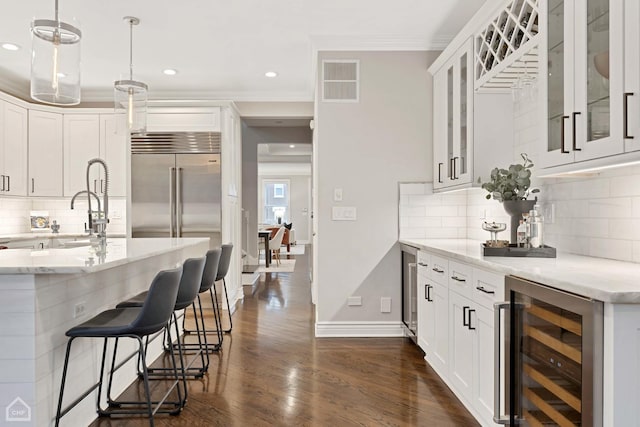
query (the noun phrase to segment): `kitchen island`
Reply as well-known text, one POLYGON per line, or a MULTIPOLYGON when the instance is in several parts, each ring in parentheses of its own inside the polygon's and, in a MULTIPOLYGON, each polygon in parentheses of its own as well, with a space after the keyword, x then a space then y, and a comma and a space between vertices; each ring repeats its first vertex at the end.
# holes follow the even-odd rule
MULTIPOLYGON (((47 249, 14 249, 0 250, 0 385, 0 415, 3 421, 25 421, 19 425, 52 426, 59 391, 66 341, 65 332, 72 327, 132 296, 147 289, 157 271, 177 267, 186 258, 203 256, 209 248, 209 240, 204 238, 171 238, 138 239, 108 238, 106 254, 97 254, 91 246, 47 249)), ((64 404, 71 401, 97 381, 99 373, 99 359, 102 347, 101 341, 85 339, 73 346, 64 404)), ((95 417, 95 398, 88 397, 61 420, 61 425, 88 425, 95 417)), ((133 362, 120 370, 114 380, 114 396, 118 394, 136 378, 133 362)), ((133 341, 123 340, 117 354, 123 358, 135 348, 133 341)), ((160 354, 162 344, 157 340, 149 351, 150 361, 160 354)))
MULTIPOLYGON (((438 328, 434 332, 426 321, 422 333, 418 327, 418 340, 426 354, 425 358, 466 406, 483 425, 493 425, 494 407, 495 349, 500 349, 500 360, 505 360, 505 343, 495 339, 494 303, 508 300, 509 296, 505 295, 504 276, 510 274, 571 295, 603 302, 602 324, 592 331, 602 337, 602 344, 593 349, 594 359, 600 361, 601 374, 594 378, 595 391, 593 407, 583 409, 594 410, 594 425, 613 426, 640 425, 640 408, 637 404, 640 393, 640 312, 640 264, 570 254, 558 252, 557 258, 488 257, 482 255, 481 242, 467 239, 400 239, 400 243, 419 249, 418 261, 426 273, 422 276, 418 269, 418 324, 422 317, 436 324, 438 328), (443 302, 445 307, 440 306, 444 315, 433 317, 433 307, 443 302), (421 305, 423 294, 427 305, 421 305), (442 280, 435 277, 440 273, 442 280)), ((505 372, 500 372, 499 378, 505 379, 505 372)), ((594 374, 589 370, 585 376, 594 374)), ((500 406, 504 410, 504 401, 500 406)))

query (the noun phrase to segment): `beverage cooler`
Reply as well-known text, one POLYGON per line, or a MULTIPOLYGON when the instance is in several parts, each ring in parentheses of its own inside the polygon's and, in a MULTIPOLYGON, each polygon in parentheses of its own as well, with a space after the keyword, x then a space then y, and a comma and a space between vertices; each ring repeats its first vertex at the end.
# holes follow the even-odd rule
POLYGON ((565 292, 512 276, 507 276, 505 284, 506 301, 495 305, 495 375, 494 422, 510 426, 602 426, 603 303, 565 292))

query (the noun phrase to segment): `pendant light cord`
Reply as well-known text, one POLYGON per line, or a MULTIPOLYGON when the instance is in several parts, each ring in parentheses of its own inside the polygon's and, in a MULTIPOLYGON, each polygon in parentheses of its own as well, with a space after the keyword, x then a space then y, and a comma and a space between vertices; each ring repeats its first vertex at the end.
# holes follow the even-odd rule
POLYGON ((55 0, 55 20, 58 24, 59 26, 59 21, 58 4, 58 0, 55 0))
POLYGON ((130 80, 133 80, 132 73, 133 75, 133 40, 132 42, 133 34, 133 19, 130 19, 130 69, 130 80))

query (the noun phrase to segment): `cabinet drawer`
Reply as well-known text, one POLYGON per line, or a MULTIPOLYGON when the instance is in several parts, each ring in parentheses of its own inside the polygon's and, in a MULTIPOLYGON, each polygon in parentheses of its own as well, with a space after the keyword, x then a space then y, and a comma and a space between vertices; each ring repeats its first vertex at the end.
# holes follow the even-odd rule
POLYGON ((493 303, 504 300, 504 276, 502 275, 475 268, 473 270, 473 287, 472 285, 473 300, 479 304, 493 310, 493 303))
POLYGON ((428 253, 423 251, 418 251, 417 258, 417 262, 419 267, 429 267, 431 262, 431 254, 428 253))
POLYGON ((457 292, 470 298, 472 298, 471 288, 472 276, 473 270, 471 266, 453 261, 449 261, 449 268, 448 281, 449 289, 457 292))
POLYGON ((434 281, 446 286, 449 268, 449 261, 445 258, 439 257, 431 254, 431 263, 428 269, 428 277, 434 281))

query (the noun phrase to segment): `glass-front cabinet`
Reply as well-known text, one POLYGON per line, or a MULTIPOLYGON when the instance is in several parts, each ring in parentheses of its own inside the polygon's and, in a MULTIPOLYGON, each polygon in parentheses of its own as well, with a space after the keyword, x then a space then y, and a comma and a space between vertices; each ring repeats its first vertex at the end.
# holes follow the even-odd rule
POLYGON ((622 2, 618 0, 550 0, 542 3, 542 24, 546 29, 546 42, 541 50, 541 73, 542 87, 546 88, 546 103, 543 109, 547 130, 546 146, 541 160, 544 167, 556 166, 618 154, 624 151, 622 114, 623 106, 623 49, 622 2))
POLYGON ((451 187, 471 182, 472 177, 471 170, 472 161, 473 91, 472 61, 473 57, 473 39, 470 38, 434 76, 434 189, 451 187))

